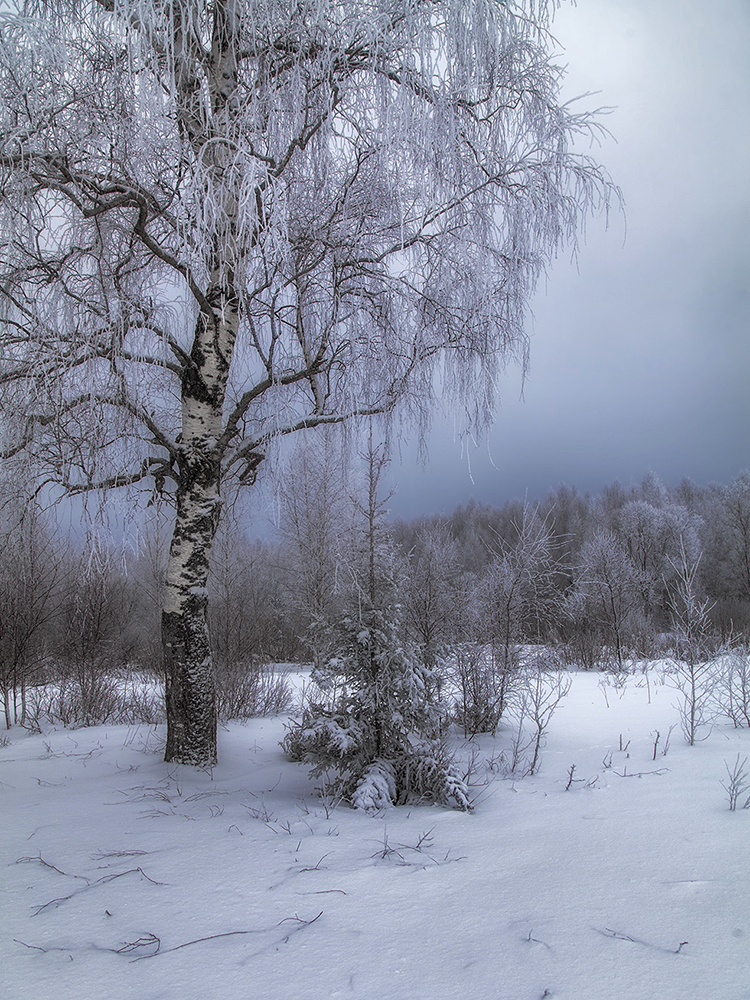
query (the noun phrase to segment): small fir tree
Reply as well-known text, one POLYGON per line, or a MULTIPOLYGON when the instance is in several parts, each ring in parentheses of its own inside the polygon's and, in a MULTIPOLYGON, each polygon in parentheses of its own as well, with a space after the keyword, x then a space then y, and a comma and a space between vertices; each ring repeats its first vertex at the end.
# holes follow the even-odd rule
POLYGON ((370 812, 416 797, 469 809, 467 786, 456 772, 442 736, 446 713, 436 694, 431 668, 409 643, 401 640, 400 606, 397 601, 393 552, 384 518, 389 497, 380 498, 380 483, 388 461, 384 446, 373 446, 371 429, 367 455, 367 487, 365 501, 356 505, 364 525, 346 614, 326 626, 328 645, 334 652, 323 665, 314 669, 313 678, 323 691, 336 692, 328 704, 310 700, 282 743, 289 758, 311 764, 313 776, 336 772, 329 785, 357 808, 370 812))

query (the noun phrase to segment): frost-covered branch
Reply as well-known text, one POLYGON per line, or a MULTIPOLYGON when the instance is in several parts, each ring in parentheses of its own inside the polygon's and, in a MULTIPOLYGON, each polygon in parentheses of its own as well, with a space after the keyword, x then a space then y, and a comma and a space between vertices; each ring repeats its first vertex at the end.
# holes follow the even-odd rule
MULTIPOLYGON (((73 491, 127 487, 147 477, 173 482, 177 516, 163 622, 167 660, 185 649, 200 676, 197 742, 170 723, 169 758, 208 763, 215 755, 210 652, 205 625, 205 578, 228 475, 250 482, 275 438, 368 415, 409 415, 425 428, 436 387, 476 431, 492 420, 498 375, 510 361, 526 359, 526 305, 548 263, 617 192, 597 164, 572 152, 572 142, 597 121, 559 101, 561 70, 552 60, 549 30, 553 4, 480 0, 377 0, 280 5, 270 0, 173 0, 11 0, 0 15, 0 351, 2 453, 32 455, 42 480, 54 479, 73 491)), ((181 681, 169 665, 169 718, 182 709, 181 681)))

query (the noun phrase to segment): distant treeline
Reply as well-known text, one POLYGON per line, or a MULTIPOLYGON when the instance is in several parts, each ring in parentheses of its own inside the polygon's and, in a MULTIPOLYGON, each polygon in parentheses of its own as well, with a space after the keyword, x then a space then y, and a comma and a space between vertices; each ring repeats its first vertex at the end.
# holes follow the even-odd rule
MULTIPOLYGON (((448 515, 433 515, 389 522, 381 517, 389 498, 377 497, 377 531, 367 529, 367 477, 325 447, 301 450, 287 466, 279 494, 279 536, 274 542, 249 539, 241 514, 227 514, 215 548, 210 593, 210 628, 218 674, 261 662, 320 660, 326 655, 326 630, 355 600, 367 570, 367 548, 377 543, 379 573, 384 565, 398 603, 398 633, 430 664, 461 643, 485 643, 507 662, 518 643, 555 644, 566 661, 590 668, 664 650, 687 602, 696 602, 715 642, 750 634, 750 476, 745 472, 728 485, 699 486, 688 480, 668 489, 650 474, 638 486, 611 485, 595 498, 561 485, 539 503, 509 502, 499 507, 472 502, 448 515)), ((137 551, 124 553, 103 543, 101 532, 75 544, 35 502, 5 504, 0 513, 0 679, 9 721, 20 716, 26 688, 50 677, 134 668, 156 674, 160 671, 160 609, 170 525, 168 511, 155 511, 144 525, 137 551)))
POLYGON ((513 500, 499 507, 472 502, 446 515, 397 522, 392 529, 399 551, 410 561, 415 581, 426 558, 426 541, 440 539, 460 585, 456 591, 470 594, 474 631, 493 631, 492 617, 506 616, 501 632, 513 641, 561 643, 582 666, 594 666, 605 652, 647 656, 668 639, 689 583, 692 599, 701 603, 715 638, 747 637, 750 626, 750 476, 745 472, 728 485, 699 486, 686 478, 675 488, 666 488, 651 474, 639 484, 626 487, 616 481, 595 498, 562 484, 536 505, 513 500))

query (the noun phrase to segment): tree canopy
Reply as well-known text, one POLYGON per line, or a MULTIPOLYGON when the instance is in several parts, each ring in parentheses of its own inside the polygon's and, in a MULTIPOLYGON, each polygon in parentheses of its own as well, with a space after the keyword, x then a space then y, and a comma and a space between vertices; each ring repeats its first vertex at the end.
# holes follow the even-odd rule
MULTIPOLYGON (((194 697, 176 677, 191 662, 204 731, 213 710, 205 618, 205 577, 220 510, 222 482, 252 482, 274 438, 310 427, 400 409, 422 422, 439 387, 474 427, 491 419, 497 374, 511 358, 526 360, 525 308, 544 267, 565 243, 574 243, 588 213, 606 206, 612 188, 600 167, 571 148, 575 138, 598 128, 596 117, 562 103, 550 23, 554 4, 538 0, 299 0, 82 0, 28 0, 0 13, 0 264, 2 417, 0 455, 29 454, 41 476, 75 492, 143 485, 174 494, 177 513, 165 608, 167 668, 181 694, 169 711, 174 722, 194 697)), ((174 758, 196 763, 215 758, 215 738, 180 733, 166 750, 174 758)))

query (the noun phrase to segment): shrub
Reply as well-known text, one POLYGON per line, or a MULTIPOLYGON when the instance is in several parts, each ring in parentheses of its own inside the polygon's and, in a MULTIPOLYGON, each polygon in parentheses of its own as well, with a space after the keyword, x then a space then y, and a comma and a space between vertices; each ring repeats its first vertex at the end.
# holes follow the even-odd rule
POLYGON ((250 663, 218 663, 216 669, 216 692, 218 717, 222 721, 242 719, 258 716, 268 716, 281 714, 290 710, 293 702, 292 691, 287 677, 252 660, 250 663))

